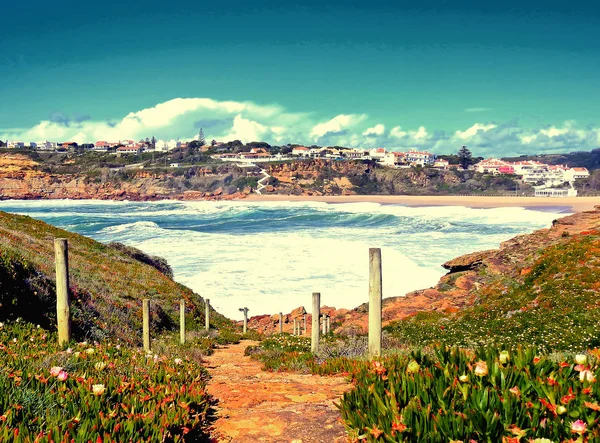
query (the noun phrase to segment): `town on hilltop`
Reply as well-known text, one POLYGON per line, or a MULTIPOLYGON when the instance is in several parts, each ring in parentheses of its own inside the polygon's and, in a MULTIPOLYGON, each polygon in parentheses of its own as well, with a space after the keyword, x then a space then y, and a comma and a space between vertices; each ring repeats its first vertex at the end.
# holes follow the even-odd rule
MULTIPOLYGON (((535 196, 550 197, 565 197, 576 196, 578 191, 574 187, 575 180, 587 179, 590 175, 588 168, 561 164, 550 164, 530 159, 511 161, 505 159, 473 157, 466 145, 460 148, 457 155, 439 155, 414 148, 402 152, 381 148, 365 149, 334 146, 327 147, 292 144, 281 146, 272 146, 265 142, 253 142, 245 144, 238 140, 226 142, 213 140, 207 144, 202 129, 196 138, 188 142, 184 142, 179 139, 170 141, 157 141, 154 137, 138 140, 121 140, 117 142, 101 141, 87 143, 44 141, 27 143, 19 141, 0 141, 0 148, 15 149, 28 149, 43 152, 75 152, 82 153, 91 152, 111 154, 118 156, 138 156, 144 153, 180 153, 184 150, 202 153, 216 161, 229 162, 244 166, 256 166, 261 163, 289 162, 322 159, 333 161, 370 161, 384 167, 397 169, 410 168, 432 168, 442 170, 462 169, 474 171, 483 174, 512 176, 519 179, 522 183, 533 187, 535 196)), ((169 167, 178 168, 183 165, 173 156, 169 167)))

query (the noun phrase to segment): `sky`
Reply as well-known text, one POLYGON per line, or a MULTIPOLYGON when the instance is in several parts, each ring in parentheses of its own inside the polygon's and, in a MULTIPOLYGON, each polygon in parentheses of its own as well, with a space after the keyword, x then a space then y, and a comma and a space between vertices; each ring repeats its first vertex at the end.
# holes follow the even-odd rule
POLYGON ((441 153, 455 152, 465 144, 477 155, 491 156, 584 150, 600 147, 600 37, 600 9, 591 2, 541 0, 492 2, 449 0, 379 2, 353 1, 287 2, 266 0, 215 2, 188 1, 166 2, 80 1, 40 2, 34 0, 3 5, 0 32, 0 140, 112 141, 155 137, 162 140, 191 139, 202 126, 207 139, 294 143, 394 149, 419 148, 441 153))

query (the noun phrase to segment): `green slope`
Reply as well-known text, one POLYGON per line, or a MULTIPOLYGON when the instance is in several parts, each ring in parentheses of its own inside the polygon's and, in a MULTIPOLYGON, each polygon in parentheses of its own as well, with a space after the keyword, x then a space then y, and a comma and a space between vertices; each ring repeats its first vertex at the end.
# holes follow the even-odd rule
MULTIPOLYGON (((152 332, 177 328, 179 300, 186 299, 188 326, 204 325, 204 302, 201 296, 184 286, 175 282, 148 262, 155 263, 149 256, 140 261, 131 256, 132 252, 126 248, 105 245, 83 236, 65 231, 29 217, 0 212, 0 320, 19 317, 51 329, 55 324, 55 312, 54 237, 68 238, 69 244, 71 307, 75 337, 96 340, 112 337, 133 344, 139 344, 141 337, 141 300, 148 297, 151 301, 152 332)), ((229 320, 214 311, 211 315, 211 326, 218 327, 232 325, 229 320)))

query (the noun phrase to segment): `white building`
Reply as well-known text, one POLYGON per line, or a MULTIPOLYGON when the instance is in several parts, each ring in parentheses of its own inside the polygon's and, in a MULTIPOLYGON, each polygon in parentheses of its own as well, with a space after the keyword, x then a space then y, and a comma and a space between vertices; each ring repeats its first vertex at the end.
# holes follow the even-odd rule
POLYGON ((419 165, 423 166, 433 164, 436 158, 435 154, 430 153, 426 151, 419 151, 411 150, 406 153, 406 158, 408 163, 412 165, 419 165))
POLYGON ((538 197, 577 197, 577 190, 570 188, 563 189, 551 188, 542 188, 535 190, 535 196, 538 197))
POLYGON ((302 146, 298 146, 300 147, 294 147, 292 150, 292 155, 295 155, 304 157, 308 157, 310 154, 310 149, 306 147, 302 146))
POLYGON ((24 148, 25 147, 25 143, 20 141, 9 141, 11 140, 7 141, 7 148, 14 149, 20 148, 24 148))
POLYGON ((590 176, 589 172, 586 168, 578 167, 574 167, 564 171, 564 175, 565 179, 564 181, 568 181, 570 182, 579 179, 584 179, 590 176))

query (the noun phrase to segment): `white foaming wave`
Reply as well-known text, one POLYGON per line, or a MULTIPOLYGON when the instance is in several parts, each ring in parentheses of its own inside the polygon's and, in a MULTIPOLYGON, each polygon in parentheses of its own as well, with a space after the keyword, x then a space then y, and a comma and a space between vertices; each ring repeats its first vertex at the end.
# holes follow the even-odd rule
MULTIPOLYGON (((323 296, 323 303, 338 307, 352 308, 366 301, 368 290, 368 248, 374 246, 369 239, 337 238, 316 238, 307 233, 286 233, 255 235, 208 234, 183 231, 170 231, 168 237, 152 237, 131 244, 153 255, 165 257, 174 268, 176 280, 190 287, 203 296, 211 299, 211 303, 226 315, 236 319, 239 315, 238 307, 248 306, 254 314, 265 313, 287 312, 301 305, 308 307, 310 294, 319 290, 323 296)), ((400 251, 390 246, 383 249, 384 286, 385 296, 402 295, 411 290, 435 283, 443 273, 443 269, 436 270, 420 267, 400 251), (395 279, 399 269, 409 278, 395 279)))
POLYGON ((139 231, 146 233, 153 231, 156 233, 156 231, 166 231, 154 222, 144 221, 137 221, 139 222, 128 223, 111 226, 106 227, 98 231, 98 235, 105 235, 116 234, 128 231, 128 232, 139 231))

